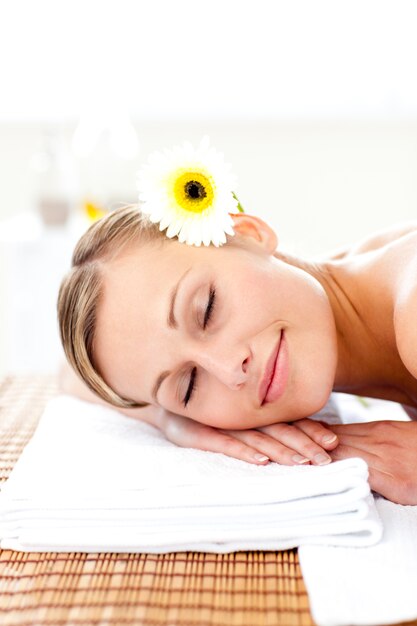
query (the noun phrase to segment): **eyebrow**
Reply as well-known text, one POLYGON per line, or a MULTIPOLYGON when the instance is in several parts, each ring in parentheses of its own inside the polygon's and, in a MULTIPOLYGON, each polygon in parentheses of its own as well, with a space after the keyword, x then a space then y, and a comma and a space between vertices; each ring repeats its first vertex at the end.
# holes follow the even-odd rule
MULTIPOLYGON (((192 266, 187 269, 181 277, 176 285, 172 289, 170 293, 169 300, 169 310, 167 318, 167 325, 169 328, 178 329, 178 322, 175 316, 175 304, 178 291, 181 284, 185 277, 192 268, 192 266)), ((152 397, 158 404, 157 395, 160 387, 165 379, 171 374, 171 370, 164 370, 158 377, 153 387, 152 392, 152 397)))

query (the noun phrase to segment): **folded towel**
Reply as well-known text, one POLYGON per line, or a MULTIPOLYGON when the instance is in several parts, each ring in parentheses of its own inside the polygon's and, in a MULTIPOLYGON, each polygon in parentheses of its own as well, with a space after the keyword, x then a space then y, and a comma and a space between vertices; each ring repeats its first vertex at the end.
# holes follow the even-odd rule
POLYGON ((217 453, 179 447, 168 441, 158 429, 108 408, 84 402, 69 396, 59 396, 47 405, 34 435, 25 449, 0 493, 0 544, 2 548, 32 551, 98 551, 158 553, 189 550, 224 553, 240 550, 276 550, 311 544, 365 546, 378 542, 382 534, 382 525, 377 513, 367 480, 368 472, 366 462, 357 458, 332 463, 326 466, 283 466, 272 462, 265 466, 257 466, 217 453))

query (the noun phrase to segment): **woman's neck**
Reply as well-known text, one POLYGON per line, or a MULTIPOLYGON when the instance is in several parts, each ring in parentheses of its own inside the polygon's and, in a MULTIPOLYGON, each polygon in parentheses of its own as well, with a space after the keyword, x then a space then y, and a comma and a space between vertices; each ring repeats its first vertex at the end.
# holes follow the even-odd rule
POLYGON ((277 251, 275 257, 307 272, 319 282, 327 294, 334 316, 337 334, 338 361, 333 390, 341 392, 387 399, 411 405, 417 404, 417 382, 406 369, 399 356, 396 342, 393 315, 397 281, 392 272, 386 272, 387 251, 380 249, 368 253, 349 256, 337 260, 327 259, 318 261, 302 259, 282 251, 277 251))

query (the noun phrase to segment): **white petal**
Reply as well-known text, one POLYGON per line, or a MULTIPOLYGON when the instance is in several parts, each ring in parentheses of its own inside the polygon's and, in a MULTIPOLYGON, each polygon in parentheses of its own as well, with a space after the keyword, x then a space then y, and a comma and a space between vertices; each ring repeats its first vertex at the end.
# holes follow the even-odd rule
POLYGON ((234 223, 230 215, 228 214, 226 219, 225 219, 221 221, 221 225, 225 233, 226 233, 232 236, 235 234, 234 227, 234 223))
POLYGON ((170 224, 167 231, 167 236, 171 238, 172 237, 177 235, 181 228, 181 224, 180 220, 173 220, 170 224))
POLYGON ((234 236, 235 234, 234 228, 229 225, 224 225, 223 228, 223 230, 227 235, 234 236))
POLYGON ((202 233, 202 239, 205 246, 209 246, 211 241, 210 230, 209 226, 208 225, 203 226, 202 233))
POLYGON ((170 224, 172 219, 170 215, 167 212, 162 218, 160 222, 160 230, 164 230, 170 224))
POLYGON ((182 243, 186 241, 188 236, 189 227, 189 223, 188 222, 184 222, 178 236, 179 241, 182 243))
POLYGON ((223 244, 227 242, 226 236, 223 230, 219 235, 219 242, 223 244))
POLYGON ((159 223, 161 218, 159 215, 152 214, 148 214, 148 216, 149 220, 153 223, 159 223))
POLYGON ((190 231, 190 235, 188 241, 195 245, 200 246, 202 241, 201 224, 196 220, 191 224, 190 231))
POLYGON ((186 239, 186 243, 189 245, 193 245, 194 243, 194 231, 193 224, 191 221, 190 224, 188 226, 186 239))

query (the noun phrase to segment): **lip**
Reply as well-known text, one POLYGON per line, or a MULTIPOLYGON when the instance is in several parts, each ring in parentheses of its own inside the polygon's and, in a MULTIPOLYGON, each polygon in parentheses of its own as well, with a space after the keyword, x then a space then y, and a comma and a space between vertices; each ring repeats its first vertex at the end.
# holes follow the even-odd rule
POLYGON ((282 332, 280 344, 271 381, 267 390, 266 393, 263 404, 275 402, 282 396, 286 388, 289 375, 289 353, 287 340, 285 332, 282 329, 282 332))
POLYGON ((264 404, 265 399, 271 382, 274 374, 276 362, 278 357, 283 334, 284 331, 281 329, 280 337, 269 358, 266 365, 265 372, 262 378, 259 388, 258 394, 261 405, 264 404))

